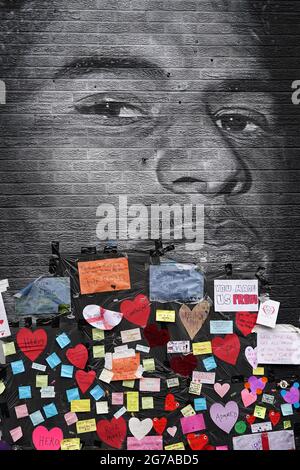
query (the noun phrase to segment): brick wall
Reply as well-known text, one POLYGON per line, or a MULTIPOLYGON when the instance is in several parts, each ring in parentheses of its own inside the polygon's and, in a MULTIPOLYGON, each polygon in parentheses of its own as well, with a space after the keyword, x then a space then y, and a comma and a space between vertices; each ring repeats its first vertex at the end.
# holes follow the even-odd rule
MULTIPOLYGON (((273 296, 283 302, 282 320, 297 320, 300 269, 298 252, 299 226, 299 110, 291 101, 291 82, 300 78, 299 55, 300 1, 198 0, 65 0, 16 2, 1 0, 0 5, 0 44, 1 78, 7 86, 7 105, 1 105, 0 185, 0 279, 9 277, 11 290, 6 299, 10 304, 11 294, 34 278, 47 272, 50 240, 59 240, 64 251, 78 251, 81 246, 100 244, 96 237, 96 207, 102 203, 118 203, 119 194, 128 195, 128 203, 188 203, 194 200, 205 205, 205 237, 208 244, 202 251, 188 253, 181 242, 173 256, 181 260, 200 262, 209 278, 222 274, 225 262, 233 262, 235 273, 255 272, 258 265, 265 266, 274 285, 273 296)), ((149 246, 144 240, 139 246, 149 246)), ((133 244, 122 242, 121 247, 133 244)))

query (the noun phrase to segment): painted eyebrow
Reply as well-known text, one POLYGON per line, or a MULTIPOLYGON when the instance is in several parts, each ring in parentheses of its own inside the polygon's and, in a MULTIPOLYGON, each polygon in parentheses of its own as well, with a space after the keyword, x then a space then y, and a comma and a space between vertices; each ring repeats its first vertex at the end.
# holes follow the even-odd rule
POLYGON ((133 73, 136 69, 139 73, 145 74, 148 78, 155 79, 167 79, 167 73, 158 65, 150 61, 145 59, 126 57, 122 58, 108 57, 99 57, 97 56, 93 57, 89 57, 77 59, 67 64, 55 73, 55 78, 73 78, 94 72, 101 68, 101 72, 105 72, 106 68, 109 72, 113 69, 132 69, 133 73))

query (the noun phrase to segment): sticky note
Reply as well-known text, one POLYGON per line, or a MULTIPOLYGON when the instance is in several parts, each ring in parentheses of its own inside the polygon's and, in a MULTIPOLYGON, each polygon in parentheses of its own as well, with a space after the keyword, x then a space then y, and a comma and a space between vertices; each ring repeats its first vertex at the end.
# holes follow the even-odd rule
POLYGON ((254 411, 254 416, 258 418, 263 419, 265 418, 266 412, 267 409, 264 407, 262 407, 258 405, 256 405, 254 411))
POLYGON ((204 420, 203 414, 194 414, 196 415, 188 416, 180 418, 180 421, 182 429, 183 434, 187 434, 192 433, 203 430, 207 427, 206 426, 204 420))
POLYGON ((124 406, 123 407, 119 409, 115 414, 114 412, 114 417, 117 419, 121 416, 125 414, 127 410, 126 409, 124 406))
POLYGON ((285 421, 283 421, 283 423, 284 429, 288 429, 292 427, 291 421, 289 420, 285 421))
POLYGON ((101 402, 97 402, 96 405, 96 413, 99 414, 107 414, 109 411, 108 407, 108 403, 107 401, 103 401, 101 402))
POLYGON ((127 411, 130 412, 138 412, 139 410, 139 392, 127 392, 127 411))
POLYGON ((63 439, 61 442, 61 450, 65 450, 69 451, 76 450, 80 450, 81 448, 80 439, 78 438, 69 438, 67 439, 63 439))
POLYGON ((140 328, 136 328, 134 329, 121 331, 121 337, 122 343, 125 343, 139 341, 141 340, 141 335, 140 328))
POLYGON ((55 404, 54 403, 50 403, 50 404, 43 406, 43 410, 45 414, 46 418, 50 418, 54 416, 58 415, 58 412, 55 404))
POLYGON ((55 398, 55 391, 54 386, 49 386, 47 387, 41 387, 40 390, 41 398, 55 398))
POLYGON ((91 389, 89 393, 90 393, 95 400, 98 400, 104 396, 104 390, 98 385, 97 385, 91 389))
POLYGON ((65 412, 64 418, 68 426, 69 426, 77 422, 78 420, 76 413, 72 412, 67 412, 66 414, 65 412))
POLYGON ((48 375, 37 375, 36 378, 36 386, 37 388, 46 387, 48 386, 48 375))
POLYGON ((68 402, 71 402, 76 400, 80 400, 79 388, 73 388, 71 389, 66 390, 66 393, 68 402))
POLYGON ((16 351, 14 342, 11 342, 7 343, 3 343, 2 345, 4 356, 7 356, 16 354, 16 351))
POLYGON ((96 420, 94 419, 89 419, 87 420, 77 421, 76 426, 76 430, 78 434, 89 432, 93 432, 96 431, 96 420))
POLYGON ((23 435, 22 429, 20 425, 19 427, 13 428, 15 429, 10 430, 10 434, 13 441, 13 442, 17 442, 23 435))
POLYGON ((92 333, 92 337, 93 341, 101 341, 103 340, 105 336, 104 335, 104 331, 94 328, 93 327, 92 333))
POLYGON ((38 370, 44 372, 46 371, 46 366, 38 363, 34 363, 33 361, 31 368, 32 366, 32 369, 38 370))
POLYGON ((32 397, 31 390, 31 386, 20 386, 18 387, 19 399, 31 399, 32 397))
POLYGON ((73 376, 74 370, 74 366, 70 365, 61 364, 61 377, 66 378, 72 378, 73 376))
POLYGON ((188 405, 181 409, 181 412, 184 417, 192 416, 196 414, 195 410, 193 409, 192 405, 188 404, 190 405, 188 405))
POLYGON ((253 369, 253 375, 260 375, 264 376, 265 372, 264 371, 264 367, 258 367, 255 369, 253 369))
POLYGON ((144 353, 148 354, 150 351, 150 347, 138 344, 136 346, 136 351, 144 352, 144 353))
POLYGON ((17 361, 11 362, 11 367, 13 375, 16 375, 25 372, 25 368, 24 365, 23 360, 19 360, 17 361))
POLYGON ((177 378, 170 378, 172 379, 167 379, 167 387, 169 388, 178 387, 179 385, 179 379, 177 378))
POLYGON ((176 318, 176 312, 173 310, 156 310, 156 321, 163 322, 175 322, 176 318))
POLYGON ((51 368, 53 369, 58 366, 61 362, 61 361, 57 354, 56 353, 52 353, 51 355, 46 358, 46 361, 50 367, 51 368))
POLYGON ((99 377, 99 381, 100 380, 106 383, 110 383, 112 379, 114 374, 110 371, 106 369, 103 369, 99 377))
POLYGON ((123 405, 124 401, 124 396, 123 392, 113 392, 112 395, 112 405, 123 405))
POLYGON ((194 382, 190 382, 189 391, 190 394, 199 395, 201 394, 202 384, 194 382))
POLYGON ((80 400, 75 400, 71 401, 71 412, 90 412, 91 410, 91 408, 90 399, 78 399, 80 400))
POLYGON ((212 353, 212 349, 210 340, 205 342, 192 343, 193 350, 193 354, 195 355, 208 354, 212 353))
POLYGON ((30 414, 29 416, 34 427, 35 426, 36 426, 45 421, 44 420, 42 413, 39 410, 35 412, 30 414))
POLYGON ((293 406, 291 404, 285 403, 286 404, 281 404, 281 412, 283 416, 286 416, 293 415, 293 406))
POLYGON ((262 402, 265 403, 273 405, 275 400, 275 397, 272 395, 267 394, 263 394, 262 397, 262 402))
POLYGON ((93 346, 93 357, 96 358, 104 358, 105 356, 105 349, 104 345, 97 345, 93 346))
POLYGON ((142 397, 142 409, 154 409, 154 401, 153 397, 142 397))
POLYGON ((135 384, 135 380, 124 380, 122 383, 123 386, 127 388, 134 388, 135 384))
POLYGON ((60 347, 62 349, 71 343, 71 341, 67 334, 65 333, 61 333, 56 339, 56 341, 60 347))
POLYGON ((155 371, 155 360, 153 358, 143 359, 143 366, 144 370, 150 372, 155 371))
POLYGON ((15 407, 15 411, 17 419, 20 419, 28 416, 28 409, 26 404, 23 404, 15 407))
POLYGON ((164 447, 165 450, 185 450, 185 447, 183 442, 179 442, 177 443, 171 444, 164 447))
POLYGON ((194 401, 194 407, 195 411, 202 411, 207 409, 207 407, 206 398, 200 397, 202 398, 195 398, 194 401))
POLYGON ((233 321, 229 320, 221 320, 213 321, 214 320, 210 321, 210 334, 232 334, 233 332, 233 321))
POLYGON ((213 356, 209 356, 208 358, 203 359, 203 364, 207 372, 208 371, 215 369, 217 366, 217 365, 213 356))

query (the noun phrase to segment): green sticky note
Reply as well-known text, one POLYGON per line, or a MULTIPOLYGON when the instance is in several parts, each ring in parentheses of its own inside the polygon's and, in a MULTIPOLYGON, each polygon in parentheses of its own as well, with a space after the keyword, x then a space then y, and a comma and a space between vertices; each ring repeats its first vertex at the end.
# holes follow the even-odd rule
POLYGON ((48 375, 37 375, 36 378, 36 387, 38 388, 47 387, 48 385, 48 375))

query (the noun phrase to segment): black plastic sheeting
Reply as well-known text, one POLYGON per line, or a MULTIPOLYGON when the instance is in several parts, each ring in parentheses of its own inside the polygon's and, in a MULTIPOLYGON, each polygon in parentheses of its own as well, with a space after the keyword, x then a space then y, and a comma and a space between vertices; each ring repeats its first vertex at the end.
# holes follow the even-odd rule
MULTIPOLYGON (((82 310, 88 304, 96 304, 117 312, 119 304, 124 299, 132 299, 139 294, 149 295, 149 266, 160 262, 159 257, 151 257, 148 252, 131 251, 124 253, 117 253, 74 255, 60 255, 56 269, 56 274, 71 277, 72 319, 65 315, 38 327, 46 330, 48 338, 47 347, 35 362, 46 365, 45 358, 55 350, 64 365, 69 363, 65 356, 66 350, 81 342, 89 349, 89 359, 85 370, 96 370, 96 378, 94 385, 98 383, 105 392, 105 396, 100 400, 109 400, 109 414, 96 415, 96 402, 87 391, 84 395, 80 392, 80 398, 91 398, 91 412, 77 414, 80 420, 95 418, 97 422, 101 419, 111 419, 115 412, 123 405, 111 405, 111 392, 139 391, 137 379, 134 389, 125 388, 119 380, 108 384, 101 382, 98 378, 104 367, 104 359, 94 359, 92 353, 92 345, 105 344, 105 352, 114 352, 114 347, 122 345, 120 331, 139 328, 123 318, 120 324, 110 331, 105 331, 105 340, 95 344, 92 339, 92 327, 82 318, 82 310), (80 295, 77 262, 89 260, 128 256, 132 290, 88 295, 80 295), (62 350, 55 340, 61 332, 66 332, 72 343, 62 350)), ((39 410, 49 403, 55 402, 59 415, 45 420, 41 425, 50 429, 57 426, 63 430, 64 438, 80 437, 83 449, 108 449, 99 439, 96 432, 76 435, 76 425, 67 426, 63 415, 70 411, 70 404, 67 399, 65 390, 77 387, 75 379, 60 378, 60 364, 54 371, 47 366, 48 384, 55 386, 56 398, 40 399, 40 389, 35 387, 36 375, 44 373, 31 369, 32 362, 23 355, 16 346, 17 354, 7 358, 8 364, 1 366, 0 379, 4 381, 6 388, 0 399, 0 428, 3 434, 2 439, 14 446, 9 431, 21 425, 24 436, 14 444, 19 449, 28 449, 33 448, 31 435, 34 429, 29 417, 16 420, 14 406, 27 403, 29 413, 39 410), (9 363, 21 358, 25 365, 25 373, 13 376, 9 363), (18 400, 18 387, 22 385, 31 385, 32 398, 28 400, 18 400)), ((247 346, 256 347, 256 333, 244 337, 236 327, 234 320, 235 313, 225 314, 215 313, 212 307, 208 318, 192 342, 210 341, 216 335, 211 335, 209 331, 210 320, 233 319, 234 332, 239 337, 241 348, 236 365, 232 366, 215 357, 217 368, 210 372, 216 372, 216 381, 230 383, 231 387, 229 392, 223 399, 217 395, 212 385, 203 385, 201 395, 207 402, 207 410, 198 412, 203 413, 206 425, 206 430, 199 432, 208 435, 210 445, 215 446, 227 445, 232 450, 232 437, 238 435, 234 429, 228 435, 217 427, 209 417, 209 407, 216 402, 224 404, 231 400, 236 401, 239 408, 239 420, 247 423, 245 434, 251 434, 250 426, 246 420, 246 415, 252 414, 256 404, 261 404, 261 395, 249 409, 243 406, 240 394, 248 377, 252 375, 252 368, 245 358, 244 351, 247 346)), ((181 355, 173 354, 168 356, 166 345, 152 348, 148 354, 141 352, 141 361, 146 358, 155 358, 155 372, 144 372, 143 377, 157 377, 161 379, 161 392, 139 392, 140 396, 152 396, 154 400, 154 409, 144 411, 141 407, 138 413, 126 413, 122 416, 127 422, 133 415, 140 419, 166 417, 168 421, 167 427, 178 426, 177 434, 173 438, 164 430, 163 437, 163 446, 183 441, 187 450, 189 446, 180 426, 181 409, 188 404, 194 405, 194 399, 199 396, 189 394, 190 377, 184 377, 176 374, 170 367, 170 359, 181 355), (171 392, 180 406, 174 411, 164 411, 165 396, 171 392), (167 388, 166 379, 179 377, 179 387, 167 388)), ((159 329, 167 329, 171 340, 191 340, 178 317, 180 304, 176 302, 159 303, 151 301, 151 313, 148 324, 156 324, 159 329), (176 311, 176 323, 155 322, 155 313, 158 308, 176 311)), ((265 375, 269 380, 263 392, 275 396, 275 405, 262 404, 268 409, 265 421, 269 421, 268 414, 269 410, 280 410, 280 405, 284 402, 280 395, 279 380, 286 379, 290 385, 299 378, 299 366, 265 366, 265 375)), ((294 410, 294 415, 285 417, 281 416, 280 422, 272 430, 283 430, 283 420, 291 420, 295 435, 296 443, 299 448, 299 411, 294 410)), ((196 370, 204 371, 202 360, 209 355, 195 356, 198 364, 196 370)), ((136 343, 148 346, 141 327, 142 341, 127 344, 129 348, 135 348, 136 343)), ((212 296, 213 281, 206 280, 205 291, 212 296)), ((12 337, 5 339, 6 342, 14 341, 18 328, 12 327, 12 337)), ((156 435, 153 428, 149 435, 156 435)), ((126 450, 126 439, 122 448, 126 450)), ((127 402, 124 396, 124 407, 127 402)), ((256 419, 256 423, 263 420, 256 419)), ((128 429, 127 436, 131 435, 128 429)))

